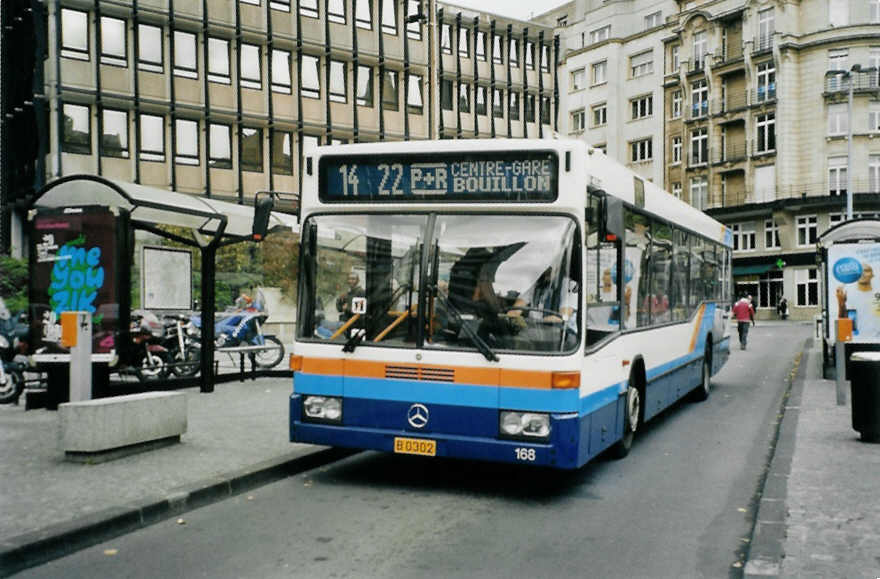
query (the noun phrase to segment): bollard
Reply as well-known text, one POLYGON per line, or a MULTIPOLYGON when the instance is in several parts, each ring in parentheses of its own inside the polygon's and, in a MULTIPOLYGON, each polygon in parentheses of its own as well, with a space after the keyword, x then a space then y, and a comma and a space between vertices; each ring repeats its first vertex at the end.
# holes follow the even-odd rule
POLYGON ((69 393, 69 401, 74 402, 83 401, 92 399, 92 366, 91 362, 92 346, 92 324, 91 313, 78 311, 76 312, 61 312, 61 319, 62 332, 61 345, 70 348, 69 393))
POLYGON ((845 347, 844 342, 838 341, 835 344, 836 383, 836 402, 838 406, 846 405, 846 370, 845 347))

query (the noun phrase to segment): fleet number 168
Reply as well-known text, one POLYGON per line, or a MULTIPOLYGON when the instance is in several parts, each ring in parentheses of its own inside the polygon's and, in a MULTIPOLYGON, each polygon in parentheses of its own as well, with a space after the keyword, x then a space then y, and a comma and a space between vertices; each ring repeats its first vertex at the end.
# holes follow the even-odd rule
POLYGON ((517 460, 526 461, 536 461, 536 454, 535 449, 531 448, 523 448, 515 448, 515 453, 517 460))

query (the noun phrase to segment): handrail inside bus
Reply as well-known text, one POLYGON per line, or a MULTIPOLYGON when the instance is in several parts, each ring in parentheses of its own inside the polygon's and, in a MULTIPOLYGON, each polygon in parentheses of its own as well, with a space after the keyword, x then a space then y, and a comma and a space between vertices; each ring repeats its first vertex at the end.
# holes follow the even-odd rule
POLYGON ((407 318, 412 313, 410 309, 408 309, 401 312, 391 311, 388 312, 389 315, 396 315, 397 317, 381 332, 373 339, 373 343, 380 342, 389 333, 407 318))
POLYGON ((360 314, 355 314, 339 328, 333 333, 329 339, 332 340, 340 336, 344 332, 348 329, 360 318, 360 314))

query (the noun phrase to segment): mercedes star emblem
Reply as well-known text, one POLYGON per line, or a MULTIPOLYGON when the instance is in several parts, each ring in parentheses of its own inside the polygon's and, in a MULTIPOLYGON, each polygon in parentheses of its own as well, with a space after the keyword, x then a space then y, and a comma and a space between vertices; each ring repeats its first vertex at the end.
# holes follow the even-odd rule
POLYGON ((407 415, 407 420, 412 427, 420 429, 427 425, 429 417, 429 411, 425 405, 417 403, 410 406, 407 415))

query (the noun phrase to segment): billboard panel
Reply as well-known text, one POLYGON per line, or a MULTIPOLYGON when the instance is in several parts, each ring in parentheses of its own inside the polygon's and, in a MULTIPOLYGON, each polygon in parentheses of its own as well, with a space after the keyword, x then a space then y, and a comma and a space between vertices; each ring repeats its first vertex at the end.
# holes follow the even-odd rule
POLYGON ((880 282, 875 282, 874 278, 880 271, 880 244, 876 243, 839 243, 828 248, 827 262, 828 272, 827 279, 828 313, 832 323, 829 324, 830 338, 836 342, 836 324, 832 322, 839 317, 850 317, 853 321, 853 341, 872 342, 880 342, 880 282))

